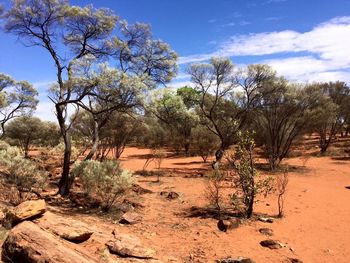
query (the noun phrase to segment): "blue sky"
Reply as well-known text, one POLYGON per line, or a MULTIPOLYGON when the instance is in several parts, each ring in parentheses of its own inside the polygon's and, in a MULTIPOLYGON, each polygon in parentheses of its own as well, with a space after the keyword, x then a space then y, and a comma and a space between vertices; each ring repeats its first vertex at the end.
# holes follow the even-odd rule
MULTIPOLYGON (((91 1, 74 0, 72 4, 81 6, 92 3, 96 7, 107 7, 113 10, 122 18, 131 22, 144 22, 152 25, 154 36, 167 42, 180 56, 179 62, 180 66, 179 76, 173 81, 172 86, 180 86, 188 83, 188 77, 182 70, 190 63, 197 62, 204 62, 213 56, 230 56, 236 65, 241 66, 251 63, 268 63, 280 73, 292 80, 301 81, 314 81, 343 80, 350 83, 350 0, 244 0, 127 0, 91 1)), ((54 119, 50 103, 47 99, 46 89, 51 81, 55 80, 55 74, 52 62, 44 50, 37 47, 25 47, 13 36, 0 32, 0 71, 10 75, 19 80, 25 79, 31 82, 40 90, 40 100, 37 115, 45 119, 54 119)), ((9 0, 1 1, 6 7, 10 4, 9 0)))

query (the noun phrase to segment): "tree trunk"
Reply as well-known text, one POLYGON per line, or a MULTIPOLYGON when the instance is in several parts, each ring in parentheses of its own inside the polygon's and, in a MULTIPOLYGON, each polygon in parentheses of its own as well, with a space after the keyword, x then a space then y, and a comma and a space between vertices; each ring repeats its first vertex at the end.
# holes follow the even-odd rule
POLYGON ((213 169, 219 169, 219 166, 222 159, 224 155, 226 148, 227 147, 221 146, 220 149, 217 150, 215 154, 216 159, 213 163, 212 165, 213 169))
POLYGON ((65 131, 67 132, 63 135, 64 139, 64 144, 65 146, 63 164, 63 169, 60 181, 59 182, 59 192, 61 196, 66 196, 69 194, 72 183, 74 178, 71 178, 70 171, 71 148, 71 137, 68 131, 65 131))
POLYGON ((190 142, 185 142, 184 147, 185 151, 185 155, 188 156, 189 152, 190 144, 190 142))
POLYGON ((63 165, 63 169, 61 177, 59 183, 59 194, 62 196, 67 196, 69 193, 71 186, 73 182, 72 178, 70 178, 70 170, 71 148, 71 136, 69 132, 66 128, 64 114, 65 106, 60 105, 56 104, 56 109, 57 117, 60 128, 61 134, 64 140, 64 145, 65 147, 64 152, 63 165))
POLYGON ((87 160, 91 160, 95 154, 98 148, 99 142, 99 126, 97 120, 94 120, 94 124, 93 139, 93 144, 91 149, 87 156, 86 155, 85 161, 87 160))

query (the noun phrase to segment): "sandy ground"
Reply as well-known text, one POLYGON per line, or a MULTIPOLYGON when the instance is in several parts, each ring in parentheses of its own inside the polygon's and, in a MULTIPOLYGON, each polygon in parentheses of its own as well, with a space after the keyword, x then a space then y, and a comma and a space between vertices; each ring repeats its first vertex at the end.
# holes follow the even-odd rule
MULTIPOLYGON (((218 230, 215 219, 198 216, 189 217, 190 207, 205 207, 207 203, 205 196, 206 182, 204 178, 196 175, 204 173, 208 166, 203 164, 199 157, 178 158, 172 157, 164 160, 160 169, 168 171, 168 175, 161 178, 161 183, 155 183, 155 177, 138 177, 138 184, 154 192, 143 196, 143 203, 146 207, 139 211, 143 217, 142 223, 127 227, 131 231, 139 236, 150 246, 156 249, 158 258, 168 263, 175 259, 179 262, 212 262, 216 259, 241 256, 249 257, 258 262, 287 262, 288 258, 297 258, 306 262, 349 262, 350 258, 350 190, 344 187, 350 186, 350 160, 335 160, 329 157, 314 157, 308 160, 305 171, 296 170, 289 173, 289 183, 285 203, 285 218, 277 219, 271 224, 255 221, 246 222, 237 229, 233 229, 225 233, 218 230), (259 242, 267 238, 257 231, 262 227, 268 227, 274 230, 273 239, 279 240, 288 246, 278 250, 271 250, 260 246, 259 242), (180 194, 180 198, 172 201, 167 200, 160 196, 160 191, 174 191, 180 194)), ((124 167, 133 171, 142 169, 145 161, 144 157, 150 152, 146 149, 127 148, 123 154, 121 160, 124 167)), ((273 216, 277 213, 276 196, 271 196, 266 199, 260 199, 255 206, 255 211, 273 216)), ((291 165, 302 166, 302 159, 294 158, 287 161, 291 165)), ((150 164, 148 169, 154 169, 154 164, 150 164)))
MULTIPOLYGON (((300 169, 305 159, 299 157, 291 158, 286 161, 290 166, 289 183, 285 199, 285 217, 281 219, 275 219, 272 224, 260 222, 256 219, 257 215, 264 214, 275 217, 277 213, 277 195, 272 195, 267 198, 259 197, 255 205, 255 219, 243 222, 238 228, 223 232, 219 231, 217 227, 217 220, 209 216, 205 209, 209 203, 205 197, 207 182, 203 175, 210 169, 210 162, 205 165, 200 157, 178 157, 169 155, 161 164, 161 169, 164 173, 159 184, 154 176, 136 176, 137 184, 153 192, 136 197, 138 202, 144 206, 136 211, 142 215, 142 221, 134 225, 124 225, 100 215, 75 213, 67 206, 62 205, 50 206, 51 210, 72 216, 78 220, 84 221, 105 234, 111 233, 114 228, 123 233, 129 233, 140 238, 144 245, 155 250, 157 260, 151 262, 211 262, 229 257, 249 257, 258 263, 271 262, 291 262, 289 258, 297 258, 307 263, 330 262, 350 263, 350 189, 345 188, 350 184, 350 158, 338 159, 327 157, 313 157, 308 160, 304 168, 300 169), (264 226, 273 229, 274 234, 271 238, 279 241, 287 246, 280 249, 272 250, 260 246, 260 241, 268 238, 257 231, 264 226), (180 195, 179 199, 168 200, 159 194, 163 191, 174 191, 180 195)), ((125 149, 121 159, 123 167, 135 172, 142 169, 150 150, 131 147, 125 149)), ((95 256, 105 245, 94 238, 82 244, 83 248, 95 256)), ((136 262, 123 259, 113 258, 112 262, 136 262)), ((146 170, 156 170, 156 164, 151 162, 146 170)), ((55 177, 59 176, 58 170, 55 177)), ((228 187, 226 194, 230 191, 228 187)))

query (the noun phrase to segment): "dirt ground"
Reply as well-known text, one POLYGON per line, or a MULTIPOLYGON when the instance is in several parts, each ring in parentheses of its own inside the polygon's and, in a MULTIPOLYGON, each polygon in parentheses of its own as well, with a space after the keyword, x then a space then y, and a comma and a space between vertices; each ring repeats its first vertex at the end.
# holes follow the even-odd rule
MULTIPOLYGON (((142 217, 141 223, 133 225, 124 225, 100 215, 92 213, 75 213, 70 211, 68 200, 64 200, 56 206, 49 202, 51 211, 66 214, 87 223, 102 233, 110 233, 113 229, 139 237, 144 245, 156 251, 157 262, 211 262, 229 257, 248 257, 257 262, 292 262, 290 258, 296 258, 305 262, 349 262, 350 256, 350 189, 346 188, 350 185, 350 158, 314 157, 309 158, 297 157, 287 159, 284 164, 289 164, 289 182, 285 200, 285 218, 275 219, 273 223, 264 223, 257 220, 258 216, 262 214, 274 217, 277 213, 277 198, 274 194, 266 198, 260 197, 256 200, 254 220, 245 221, 237 228, 224 232, 218 230, 217 221, 208 214, 206 209, 208 202, 205 197, 207 182, 204 175, 210 168, 210 161, 205 165, 200 157, 186 157, 170 156, 163 160, 161 167, 164 174, 157 183, 155 176, 136 176, 137 184, 153 192, 137 196, 142 208, 135 209, 142 217), (268 238, 257 231, 264 227, 270 228, 275 232, 271 238, 285 244, 284 248, 273 250, 262 247, 259 242, 268 238), (169 200, 160 195, 162 191, 179 193, 179 199, 169 200)), ((137 173, 142 169, 150 150, 131 147, 127 147, 122 155, 121 162, 123 167, 137 173)), ((93 239, 82 246, 96 255, 102 245, 93 239)), ((156 164, 151 162, 146 170, 157 170, 156 164)), ((107 262, 131 262, 114 258, 116 261, 107 262)), ((50 198, 54 194, 47 191, 46 195, 50 198)), ((55 177, 59 176, 58 170, 55 177)))
MULTIPOLYGON (((308 160, 303 170, 296 169, 289 172, 289 183, 285 203, 285 218, 277 219, 271 224, 258 221, 246 222, 237 229, 233 229, 227 232, 220 232, 217 228, 217 220, 190 213, 192 207, 205 207, 207 202, 204 196, 206 184, 205 179, 199 176, 209 166, 202 164, 200 157, 174 158, 164 159, 161 168, 169 171, 169 175, 161 178, 161 183, 155 183, 156 177, 138 177, 138 183, 154 193, 143 195, 145 208, 140 211, 143 217, 142 223, 129 227, 131 231, 147 241, 150 246, 157 250, 159 258, 165 261, 172 259, 177 259, 181 262, 211 262, 217 259, 240 256, 249 257, 258 262, 287 262, 288 258, 297 258, 306 262, 349 262, 350 256, 350 204, 350 190, 345 187, 350 185, 350 159, 339 160, 328 157, 313 157, 308 160), (267 238, 257 231, 262 227, 268 227, 274 230, 273 239, 277 239, 288 246, 278 250, 271 250, 260 246, 258 242, 267 238), (160 196, 160 191, 174 191, 180 194, 180 199, 169 201, 160 196)), ((144 156, 150 152, 146 149, 128 148, 122 155, 122 163, 124 167, 133 171, 141 169, 145 161, 144 156)), ((277 212, 276 196, 271 196, 266 199, 260 199, 255 205, 256 213, 262 213, 274 216, 277 212)), ((303 165, 303 158, 291 158, 285 162, 293 166, 298 167, 303 165)), ((154 168, 152 164, 147 168, 154 168)))

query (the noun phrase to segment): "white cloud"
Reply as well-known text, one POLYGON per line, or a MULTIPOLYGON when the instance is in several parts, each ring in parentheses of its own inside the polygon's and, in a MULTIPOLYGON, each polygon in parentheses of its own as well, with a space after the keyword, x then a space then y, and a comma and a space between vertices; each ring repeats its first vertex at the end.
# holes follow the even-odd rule
POLYGON ((54 112, 54 104, 50 101, 39 101, 37 108, 34 114, 36 116, 43 120, 50 121, 55 121, 57 120, 55 115, 54 112))
POLYGON ((234 36, 227 41, 223 42, 215 52, 204 54, 194 55, 180 58, 180 64, 205 61, 214 56, 223 56, 227 57, 236 56, 256 56, 258 61, 260 56, 280 55, 281 58, 259 61, 260 63, 267 63, 271 65, 280 73, 290 78, 295 79, 302 78, 304 81, 307 76, 312 77, 319 75, 322 77, 349 77, 348 71, 350 68, 350 50, 349 46, 350 40, 350 16, 348 17, 337 17, 319 25, 307 32, 299 32, 291 30, 287 30, 275 32, 268 32, 234 36), (305 54, 300 55, 301 51, 305 54))

